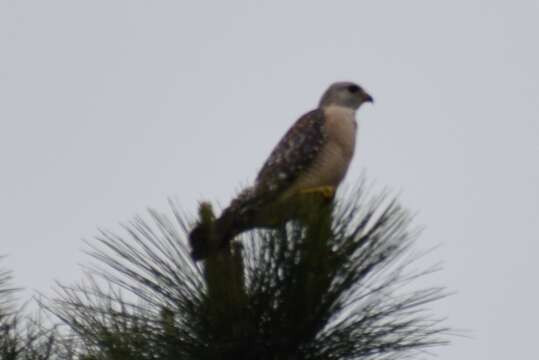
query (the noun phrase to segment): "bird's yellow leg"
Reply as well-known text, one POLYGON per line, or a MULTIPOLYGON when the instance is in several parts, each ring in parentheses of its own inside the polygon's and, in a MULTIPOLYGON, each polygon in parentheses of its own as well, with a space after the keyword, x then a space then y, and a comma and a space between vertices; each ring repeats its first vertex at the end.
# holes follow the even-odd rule
POLYGON ((300 191, 300 194, 310 194, 317 193, 321 194, 324 198, 328 199, 332 199, 334 197, 336 190, 336 188, 332 186, 318 186, 320 187, 316 187, 304 189, 300 191))

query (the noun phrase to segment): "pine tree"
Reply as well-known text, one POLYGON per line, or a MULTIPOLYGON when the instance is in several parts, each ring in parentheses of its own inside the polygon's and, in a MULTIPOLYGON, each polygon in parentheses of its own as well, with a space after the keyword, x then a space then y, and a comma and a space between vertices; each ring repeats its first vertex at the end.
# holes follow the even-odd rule
POLYGON ((45 320, 43 311, 39 310, 32 316, 26 314, 26 306, 18 306, 15 295, 19 289, 11 286, 12 276, 11 272, 6 270, 0 270, 0 360, 50 360, 63 359, 68 360, 75 359, 75 348, 71 342, 67 339, 63 339, 55 327, 45 320))
MULTIPOLYGON (((426 306, 446 295, 442 287, 410 291, 410 282, 435 270, 411 271, 407 268, 414 259, 410 250, 415 237, 408 212, 396 202, 383 195, 367 200, 361 188, 330 204, 314 196, 300 199, 288 205, 295 208, 286 210, 298 215, 292 220, 275 228, 255 230, 241 235, 227 247, 201 263, 192 262, 187 243, 191 222, 173 205, 172 217, 150 209, 149 218, 138 217, 124 226, 123 236, 103 230, 89 252, 98 263, 88 268, 86 281, 76 286, 62 286, 51 310, 71 329, 79 342, 79 358, 87 360, 161 360, 176 359, 199 360, 230 359, 286 360, 345 359, 395 359, 409 356, 430 347, 445 344, 447 328, 430 315, 426 306)), ((211 233, 214 216, 210 204, 201 204, 198 222, 206 225, 211 233)))

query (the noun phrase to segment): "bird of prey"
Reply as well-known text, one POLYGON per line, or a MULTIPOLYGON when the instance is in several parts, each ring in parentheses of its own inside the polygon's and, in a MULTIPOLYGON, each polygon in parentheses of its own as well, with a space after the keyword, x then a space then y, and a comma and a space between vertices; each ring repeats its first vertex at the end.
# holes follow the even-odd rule
POLYGON ((275 203, 285 202, 296 194, 313 191, 321 191, 331 197, 345 176, 354 153, 357 127, 356 112, 364 102, 373 102, 373 98, 357 84, 350 82, 335 82, 322 95, 317 108, 301 116, 278 143, 260 170, 253 186, 248 188, 239 194, 214 222, 212 234, 214 245, 210 246, 209 231, 200 223, 191 231, 189 239, 192 249, 192 257, 196 260, 204 259, 211 254, 213 248, 222 248, 237 235, 244 231, 267 225, 261 214, 275 203))

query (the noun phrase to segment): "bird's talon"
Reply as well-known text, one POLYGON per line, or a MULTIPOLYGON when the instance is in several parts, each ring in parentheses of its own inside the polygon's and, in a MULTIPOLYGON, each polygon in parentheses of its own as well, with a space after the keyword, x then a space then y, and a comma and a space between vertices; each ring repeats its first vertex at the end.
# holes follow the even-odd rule
POLYGON ((317 193, 321 195, 323 197, 327 199, 332 199, 334 196, 336 191, 335 187, 329 186, 321 186, 319 187, 312 188, 306 189, 301 191, 302 194, 308 194, 317 193))

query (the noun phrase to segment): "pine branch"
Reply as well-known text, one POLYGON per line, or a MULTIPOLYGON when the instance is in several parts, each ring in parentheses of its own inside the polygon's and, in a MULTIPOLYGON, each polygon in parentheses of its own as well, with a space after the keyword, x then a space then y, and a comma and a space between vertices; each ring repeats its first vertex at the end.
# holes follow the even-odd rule
POLYGON ((43 313, 39 311, 33 316, 26 315, 26 306, 16 306, 15 295, 18 289, 11 286, 12 275, 10 271, 0 270, 0 359, 5 360, 50 360, 63 359, 67 360, 74 359, 73 354, 69 351, 74 348, 67 339, 62 339, 55 327, 48 327, 43 313))
MULTIPOLYGON (((333 204, 309 201, 293 204, 298 208, 286 210, 303 216, 275 229, 254 231, 241 235, 232 245, 200 264, 191 261, 187 244, 189 227, 184 217, 173 207, 173 218, 150 210, 150 221, 139 218, 124 226, 126 237, 103 231, 90 253, 100 263, 87 269, 89 282, 73 287, 61 287, 53 311, 81 338, 83 355, 88 359, 385 359, 407 356, 428 347, 444 344, 447 328, 429 315, 426 306, 446 295, 441 287, 410 291, 410 283, 433 270, 429 268, 419 273, 409 272, 411 248, 414 238, 407 212, 384 195, 367 201, 361 189, 333 204)), ((210 205, 201 208, 199 223, 205 223, 209 232, 214 218, 210 205)))

